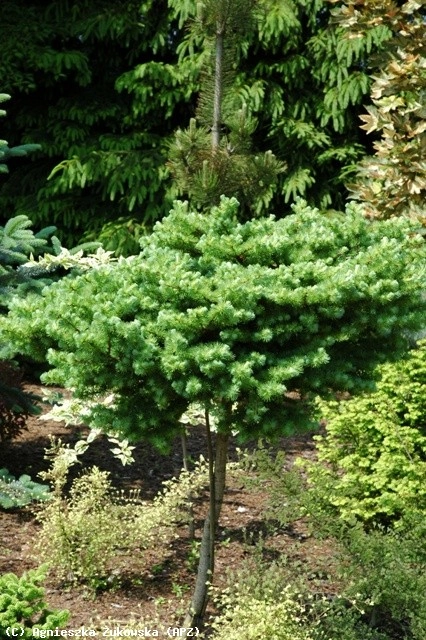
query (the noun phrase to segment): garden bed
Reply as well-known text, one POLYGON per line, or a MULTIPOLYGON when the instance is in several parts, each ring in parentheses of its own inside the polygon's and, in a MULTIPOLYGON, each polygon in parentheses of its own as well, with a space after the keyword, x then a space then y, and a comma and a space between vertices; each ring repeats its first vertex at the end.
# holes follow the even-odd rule
MULTIPOLYGON (((70 610, 69 628, 98 628, 119 623, 124 626, 128 621, 158 619, 172 625, 180 619, 189 600, 195 580, 194 560, 187 526, 181 526, 161 561, 153 556, 148 563, 149 569, 142 575, 134 572, 133 562, 129 561, 118 582, 110 589, 95 594, 84 585, 72 586, 59 582, 53 574, 46 585, 46 600, 51 607, 70 610)), ((223 584, 227 572, 240 566, 250 553, 250 548, 262 535, 266 536, 265 553, 278 556, 283 551, 298 565, 309 563, 315 576, 327 572, 330 554, 326 544, 308 536, 303 521, 298 521, 287 529, 276 530, 270 537, 263 513, 267 498, 261 489, 245 489, 238 477, 230 478, 222 511, 217 549, 215 584, 223 584)), ((115 487, 122 489, 140 489, 143 498, 150 499, 159 491, 163 482, 179 474, 181 467, 181 440, 175 441, 169 455, 162 456, 148 444, 139 444, 134 451, 135 463, 125 467, 112 455, 107 439, 101 438, 93 443, 81 459, 83 465, 75 465, 72 471, 74 476, 80 474, 83 469, 95 465, 109 473, 115 487)), ((0 455, 0 468, 5 467, 16 476, 27 473, 36 481, 40 471, 47 470, 49 463, 45 458, 45 450, 49 445, 49 437, 54 436, 71 445, 81 438, 84 428, 66 427, 61 423, 30 417, 26 429, 19 438, 1 448, 0 455)), ((41 526, 34 517, 38 507, 24 507, 0 512, 0 573, 14 572, 19 575, 39 564, 34 554, 34 542, 41 526)), ((287 465, 297 456, 313 457, 314 445, 311 436, 302 435, 281 440, 280 446, 287 452, 287 465)), ((188 445, 190 454, 194 460, 206 452, 203 429, 201 425, 190 430, 188 445)), ((207 494, 198 500, 195 507, 196 537, 201 536, 202 522, 208 505, 207 494)), ((41 390, 36 386, 27 386, 27 390, 37 393, 41 390)), ((231 455, 235 457, 235 448, 231 455)))

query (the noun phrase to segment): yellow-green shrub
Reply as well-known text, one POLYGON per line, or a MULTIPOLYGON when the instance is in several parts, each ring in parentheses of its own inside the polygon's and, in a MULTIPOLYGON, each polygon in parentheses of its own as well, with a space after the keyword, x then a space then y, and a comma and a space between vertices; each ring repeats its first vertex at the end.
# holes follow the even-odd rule
POLYGON ((374 393, 338 402, 319 402, 322 417, 326 419, 326 435, 317 437, 318 463, 306 463, 311 491, 315 498, 316 507, 339 515, 345 521, 379 522, 387 524, 398 519, 406 512, 412 510, 426 511, 426 342, 422 341, 406 360, 381 366, 381 378, 374 393))
POLYGON ((182 472, 179 478, 166 482, 162 491, 150 502, 143 502, 136 491, 128 495, 113 488, 108 474, 95 467, 74 481, 68 498, 64 494, 64 486, 68 467, 65 459, 59 455, 47 477, 54 482, 53 499, 44 504, 38 516, 42 526, 37 543, 39 557, 49 563, 64 581, 84 581, 93 587, 106 586, 119 578, 127 558, 132 557, 132 567, 144 568, 144 551, 156 549, 159 557, 176 534, 176 525, 184 519, 189 495, 193 496, 206 482, 206 473, 203 465, 199 465, 194 472, 182 472))
POLYGON ((218 596, 217 603, 221 609, 221 613, 211 625, 215 631, 213 636, 214 640, 241 640, 242 636, 246 640, 258 640, 263 637, 272 640, 313 640, 308 624, 303 619, 305 612, 305 608, 297 599, 290 587, 284 587, 278 595, 273 589, 266 591, 259 597, 241 584, 237 584, 233 587, 226 589, 218 596))

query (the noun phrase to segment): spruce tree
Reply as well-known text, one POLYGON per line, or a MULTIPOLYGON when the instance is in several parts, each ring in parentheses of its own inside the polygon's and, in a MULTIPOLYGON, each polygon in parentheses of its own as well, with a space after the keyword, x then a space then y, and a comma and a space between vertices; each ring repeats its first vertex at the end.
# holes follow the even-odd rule
MULTIPOLYGON (((46 238, 54 229, 48 229, 37 237, 29 228, 31 223, 26 216, 22 215, 9 220, 4 227, 0 227, 0 313, 4 313, 7 309, 7 304, 11 296, 16 293, 17 287, 27 284, 29 280, 26 273, 19 270, 19 266, 26 262, 30 253, 35 252, 47 244, 46 238)), ((12 363, 4 361, 3 349, 0 343, 0 442, 5 441, 17 436, 21 432, 28 414, 37 412, 34 402, 38 399, 32 394, 26 394, 20 389, 21 376, 12 363)), ((23 156, 39 148, 39 145, 21 145, 10 148, 5 140, 0 140, 0 173, 8 173, 7 161, 12 157, 23 156)), ((8 94, 0 93, 0 103, 11 99, 8 94)), ((0 116, 6 115, 5 110, 0 110, 0 116)))
MULTIPOLYGON (((192 211, 186 203, 177 203, 171 214, 155 227, 153 234, 144 240, 141 255, 99 267, 73 279, 64 279, 45 289, 42 296, 33 296, 12 304, 8 318, 0 318, 0 337, 19 353, 50 362, 51 369, 42 380, 72 388, 77 397, 93 401, 88 418, 90 426, 117 432, 130 440, 146 439, 163 448, 181 431, 180 417, 194 402, 217 421, 214 503, 205 530, 219 517, 225 474, 227 442, 236 429, 240 440, 277 437, 309 425, 311 399, 337 391, 355 392, 370 387, 374 366, 387 358, 396 358, 407 346, 409 334, 421 325, 426 303, 422 292, 425 274, 425 247, 410 223, 402 219, 368 222, 353 204, 345 214, 324 215, 300 202, 291 215, 277 221, 273 216, 239 224, 237 201, 223 198, 219 206, 206 213, 192 211)), ((205 607, 205 572, 201 575, 192 612, 199 621, 205 607)), ((205 545, 202 563, 205 571, 211 567, 211 549, 205 545)))
MULTIPOLYGON (((46 227, 35 234, 31 228, 33 224, 26 215, 22 214, 9 219, 4 226, 0 226, 0 314, 7 313, 8 306, 13 298, 21 299, 31 292, 40 291, 45 286, 62 275, 58 273, 62 267, 69 268, 61 254, 63 250, 58 239, 52 234, 57 230, 54 226, 46 227), (37 264, 35 259, 42 251, 50 253, 51 259, 37 264)), ((9 344, 0 342, 0 441, 17 436, 24 426, 28 414, 40 412, 34 402, 40 399, 29 393, 24 393, 21 389, 21 375, 15 364, 10 361, 9 344)), ((40 148, 39 144, 27 144, 10 147, 6 141, 0 140, 0 173, 8 173, 7 161, 15 157, 22 157, 40 148)), ((97 242, 74 248, 69 254, 78 254, 84 249, 99 247, 97 242)), ((10 99, 9 94, 0 94, 0 103, 10 99)), ((7 113, 0 109, 0 117, 7 113)))
MULTIPOLYGON (((8 143, 4 140, 0 140, 0 173, 8 173, 9 169, 6 163, 11 158, 19 156, 22 157, 33 151, 38 150, 41 148, 39 144, 25 144, 9 148, 8 143)), ((0 93, 0 103, 1 103, 10 99, 10 95, 4 93, 0 93)), ((0 116, 6 115, 6 111, 0 108, 0 116)))

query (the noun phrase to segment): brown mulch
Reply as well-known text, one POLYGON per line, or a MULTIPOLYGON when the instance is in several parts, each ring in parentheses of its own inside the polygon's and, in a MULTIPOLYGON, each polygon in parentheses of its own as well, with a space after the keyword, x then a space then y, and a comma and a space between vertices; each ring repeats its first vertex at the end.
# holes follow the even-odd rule
MULTIPOLYGON (((179 529, 179 536, 171 545, 166 558, 158 566, 153 559, 154 570, 136 580, 129 565, 129 578, 109 591, 103 591, 95 595, 83 586, 64 586, 51 577, 46 586, 46 600, 51 608, 70 610, 68 628, 114 626, 116 620, 125 627, 126 621, 151 619, 159 616, 163 622, 173 625, 180 619, 190 598, 196 575, 188 562, 189 544, 187 526, 179 529)), ((216 557, 215 584, 222 584, 228 570, 239 567, 247 556, 247 540, 265 531, 263 513, 267 496, 260 489, 246 490, 238 478, 230 479, 222 510, 216 557)), ((92 444, 82 459, 83 467, 97 466, 110 472, 114 485, 122 489, 138 488, 146 499, 152 498, 161 487, 163 481, 179 474, 182 457, 180 440, 176 440, 169 455, 162 456, 148 444, 139 444, 134 451, 135 463, 125 467, 110 453, 110 444, 104 439, 99 439, 92 444)), ((25 473, 37 481, 39 472, 47 469, 49 464, 45 457, 45 450, 49 445, 49 436, 53 435, 71 444, 80 439, 83 429, 66 427, 61 423, 30 417, 27 422, 27 428, 16 440, 0 446, 0 468, 5 467, 17 477, 25 473)), ((11 572, 21 575, 24 571, 38 566, 37 560, 33 557, 34 543, 40 527, 34 516, 34 506, 0 511, 0 574, 11 572)), ((323 566, 327 565, 327 548, 307 535, 303 522, 298 522, 291 529, 275 532, 272 545, 278 555, 282 549, 297 562, 323 566)), ((311 436, 302 435, 283 439, 280 445, 286 452, 289 463, 297 456, 313 457, 314 445, 311 436)), ((202 427, 190 429, 188 448, 193 460, 205 453, 205 439, 202 427)), ((201 537, 202 523, 207 506, 207 496, 196 505, 196 538, 201 537)), ((27 385, 27 389, 37 393, 41 389, 35 385, 27 385)), ((236 455, 231 447, 231 458, 236 455)), ((82 470, 76 467, 76 474, 82 470)))

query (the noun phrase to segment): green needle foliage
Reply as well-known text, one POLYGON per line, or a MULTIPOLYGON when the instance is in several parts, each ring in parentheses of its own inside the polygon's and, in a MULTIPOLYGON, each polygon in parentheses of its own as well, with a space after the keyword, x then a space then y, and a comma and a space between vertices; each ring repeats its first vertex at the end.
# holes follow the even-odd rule
MULTIPOLYGON (((28 265, 30 256, 37 256, 43 251, 58 256, 63 251, 58 239, 53 234, 57 227, 49 226, 34 234, 32 230, 32 222, 26 215, 22 214, 6 220, 5 225, 0 227, 0 313, 4 311, 11 296, 25 294, 28 290, 40 288, 52 279, 52 271, 56 271, 59 265, 48 265, 44 268, 40 265, 28 265), (47 244, 50 238, 51 245, 47 244)), ((0 173, 8 173, 8 167, 5 163, 15 156, 20 157, 25 156, 30 152, 40 148, 40 145, 27 144, 9 148, 7 141, 0 141, 0 173)), ((97 248, 99 243, 92 242, 72 249, 71 253, 76 254, 80 251, 97 248)), ((5 94, 0 94, 0 102, 11 97, 5 94)), ((0 116, 7 112, 1 110, 0 116)))
MULTIPOLYGON (((41 148, 39 144, 26 144, 17 146, 10 148, 5 140, 0 140, 0 173, 8 173, 9 169, 6 163, 10 158, 24 156, 33 151, 38 150, 41 148)), ((9 100, 10 98, 9 94, 0 93, 0 103, 9 100)), ((6 115, 5 111, 1 108, 0 112, 0 116, 6 115)))
MULTIPOLYGON (((67 235, 60 238, 70 245, 100 235, 106 250, 120 249, 124 254, 139 251, 135 239, 168 213, 176 192, 166 162, 176 129, 185 130, 190 119, 196 117, 200 89, 208 84, 207 63, 211 59, 212 35, 204 39, 196 29, 187 28, 197 17, 197 0, 129 0, 124 3, 113 0, 80 0, 71 4, 63 0, 1 0, 0 39, 2 43, 0 81, 3 91, 13 93, 5 137, 13 144, 40 142, 43 147, 37 154, 11 166, 9 175, 3 176, 0 185, 0 208, 12 215, 27 214, 39 228, 53 222, 67 235)), ((230 72, 233 90, 223 115, 234 131, 258 122, 250 147, 256 150, 265 181, 269 171, 261 161, 268 149, 288 168, 270 188, 275 210, 286 212, 282 204, 302 195, 312 204, 340 208, 347 194, 344 184, 353 164, 366 152, 365 137, 359 128, 358 116, 362 103, 368 102, 369 80, 367 60, 392 35, 386 25, 378 25, 357 39, 346 39, 344 29, 329 24, 330 4, 324 0, 263 0, 256 4, 255 21, 240 19, 230 72), (234 103, 233 122, 228 110, 234 103)), ((238 2, 242 19, 253 2, 238 2)), ((246 155, 230 140, 234 155, 246 155)))
POLYGON ((343 215, 324 216, 300 202, 295 206, 293 214, 279 221, 272 217, 239 224, 236 219, 238 202, 225 198, 208 215, 192 212, 187 204, 178 202, 171 214, 155 227, 153 234, 144 240, 141 254, 53 284, 39 296, 14 303, 8 317, 1 320, 1 338, 8 341, 17 352, 48 360, 52 367, 43 380, 73 388, 77 397, 94 400, 89 419, 91 425, 115 430, 130 439, 147 438, 163 447, 178 428, 178 419, 190 403, 199 403, 215 415, 219 432, 237 428, 242 438, 288 433, 307 418, 308 397, 336 390, 356 391, 367 387, 372 368, 386 357, 396 357, 407 344, 404 334, 420 326, 425 304, 421 291, 425 273, 423 244, 406 220, 368 223, 354 205, 343 215), (101 401, 108 394, 114 394, 111 403, 101 401))
POLYGON ((20 577, 10 573, 0 576, 0 633, 5 638, 10 636, 12 628, 16 628, 21 638, 29 639, 34 637, 33 627, 43 630, 54 630, 58 627, 63 628, 69 617, 69 612, 65 611, 51 610, 45 602, 45 589, 41 586, 46 578, 47 566, 42 566, 35 570, 32 570, 20 577))
MULTIPOLYGON (((20 215, 6 221, 5 225, 0 227, 0 294, 1 298, 0 309, 5 307, 9 296, 16 290, 17 285, 28 280, 24 271, 18 269, 19 266, 27 262, 30 254, 39 252, 42 248, 47 248, 47 238, 56 230, 55 226, 44 229, 36 235, 28 228, 33 225, 26 215, 20 215)), ((8 173, 7 161, 16 156, 25 156, 29 152, 39 149, 40 145, 22 145, 10 148, 5 140, 0 140, 0 173, 8 173)), ((11 99, 9 95, 0 93, 0 102, 11 99)), ((6 115, 6 111, 0 110, 0 116, 6 115)))
POLYGON ((254 28, 254 2, 233 2, 229 0, 212 0, 198 4, 199 13, 192 27, 194 36, 203 40, 207 60, 202 70, 202 79, 197 112, 197 118, 202 127, 198 127, 195 119, 191 120, 189 128, 185 131, 178 130, 175 139, 170 148, 169 166, 180 196, 189 196, 191 203, 203 209, 218 203, 221 195, 236 196, 245 215, 250 217, 266 208, 273 196, 279 173, 284 170, 284 165, 277 160, 270 150, 256 155, 252 150, 251 140, 257 125, 255 119, 248 114, 247 106, 235 92, 236 67, 235 62, 241 40, 254 28))

